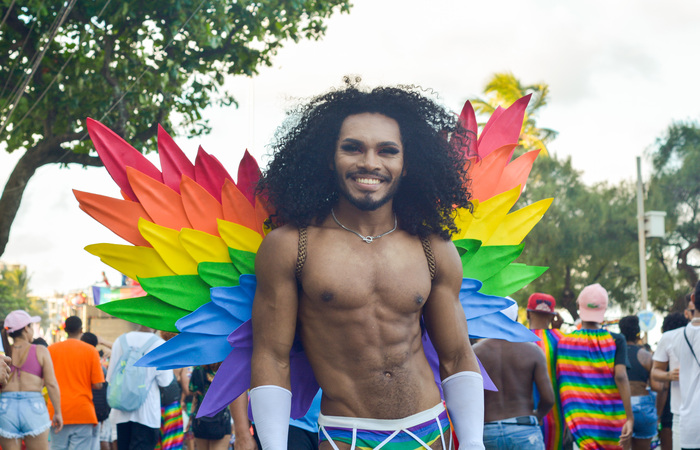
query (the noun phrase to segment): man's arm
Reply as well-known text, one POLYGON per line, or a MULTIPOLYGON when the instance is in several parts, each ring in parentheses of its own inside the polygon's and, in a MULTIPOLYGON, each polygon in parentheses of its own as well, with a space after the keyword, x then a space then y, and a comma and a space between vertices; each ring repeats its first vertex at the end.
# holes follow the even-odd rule
POLYGON ((298 305, 298 295, 295 268, 298 238, 298 230, 288 227, 282 227, 271 232, 263 241, 256 256, 255 268, 257 280, 257 285, 252 311, 253 349, 251 363, 251 406, 259 437, 264 450, 286 450, 289 419, 291 407, 291 391, 289 354, 295 336, 298 305))
POLYGON ((668 361, 665 362, 654 360, 652 365, 652 369, 650 373, 650 376, 653 382, 662 383, 666 383, 672 381, 679 381, 679 369, 677 368, 672 371, 668 371, 668 361))
POLYGON ((631 394, 627 372, 627 367, 623 364, 616 364, 614 367, 614 379, 622 400, 626 416, 626 422, 623 426, 620 438, 620 442, 621 444, 631 439, 632 435, 634 419, 631 403, 631 394))
POLYGON ((483 387, 483 380, 476 357, 470 344, 465 313, 458 299, 462 281, 462 267, 458 252, 452 242, 439 239, 430 239, 437 267, 430 294, 424 308, 423 315, 426 327, 439 359, 439 367, 445 401, 461 449, 483 449, 484 398, 483 387))
MULTIPOLYGON (((535 361, 534 378, 535 384, 539 393, 540 397, 536 414, 540 423, 554 405, 555 399, 551 380, 550 379, 547 370, 546 360, 544 354, 540 348, 536 347, 533 353, 533 360, 535 361)), ((536 344, 531 345, 536 346, 536 344)))
POLYGON ((465 314, 459 299, 459 293, 463 279, 461 262, 457 251, 452 243, 438 239, 432 239, 431 244, 435 255, 436 267, 436 275, 432 285, 431 292, 425 305, 423 313, 426 327, 429 335, 438 355, 440 368, 440 376, 443 380, 459 372, 468 371, 480 373, 479 365, 470 343, 465 314))

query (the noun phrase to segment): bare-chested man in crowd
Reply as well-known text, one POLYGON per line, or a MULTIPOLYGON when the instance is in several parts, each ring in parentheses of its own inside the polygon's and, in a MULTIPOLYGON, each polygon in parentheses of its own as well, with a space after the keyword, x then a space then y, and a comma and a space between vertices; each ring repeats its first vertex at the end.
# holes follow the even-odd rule
POLYGON ((453 207, 470 207, 464 154, 448 145, 447 137, 457 129, 456 117, 413 89, 378 88, 366 93, 353 86, 317 97, 291 117, 295 120, 278 139, 273 158, 259 185, 277 213, 273 220, 277 226, 264 240, 256 257, 257 288, 253 309, 253 349, 251 391, 252 414, 264 449, 285 450, 291 398, 289 353, 297 330, 323 394, 319 424, 320 449, 374 448, 386 441, 382 449, 389 450, 413 440, 416 448, 442 449, 450 446, 450 425, 421 343, 422 328, 426 329, 438 353, 444 398, 461 448, 483 448, 483 383, 474 353, 469 345, 466 318, 458 299, 462 278, 460 257, 449 236, 457 230, 452 216, 453 207))
MULTIPOLYGON (((485 418, 484 441, 486 449, 520 449, 545 450, 542 429, 538 426, 554 404, 554 393, 548 373, 544 354, 536 344, 531 342, 510 342, 498 339, 484 339, 474 345, 474 351, 490 375, 499 391, 485 391, 485 418), (533 382, 539 393, 539 403, 535 411, 533 396, 533 382)), ((517 320, 517 305, 504 311, 512 320, 517 320)))

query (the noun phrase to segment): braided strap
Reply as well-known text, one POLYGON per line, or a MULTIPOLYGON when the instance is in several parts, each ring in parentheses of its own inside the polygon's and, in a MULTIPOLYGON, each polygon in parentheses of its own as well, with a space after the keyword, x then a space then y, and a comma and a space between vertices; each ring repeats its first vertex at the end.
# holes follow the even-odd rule
POLYGON ((431 280, 434 280, 436 273, 436 267, 435 258, 428 238, 421 238, 421 242, 425 254, 427 259, 431 280))
POLYGON ((297 257, 295 268, 295 275, 300 282, 302 270, 306 260, 307 252, 307 227, 299 228, 298 252, 297 257))

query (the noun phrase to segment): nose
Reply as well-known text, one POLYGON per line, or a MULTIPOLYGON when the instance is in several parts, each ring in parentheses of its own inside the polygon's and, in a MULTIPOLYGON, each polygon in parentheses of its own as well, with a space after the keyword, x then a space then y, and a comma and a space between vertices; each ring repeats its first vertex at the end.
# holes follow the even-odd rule
POLYGON ((366 170, 371 172, 380 169, 380 160, 378 155, 376 151, 372 149, 368 149, 368 150, 364 152, 363 157, 360 162, 360 166, 366 170))

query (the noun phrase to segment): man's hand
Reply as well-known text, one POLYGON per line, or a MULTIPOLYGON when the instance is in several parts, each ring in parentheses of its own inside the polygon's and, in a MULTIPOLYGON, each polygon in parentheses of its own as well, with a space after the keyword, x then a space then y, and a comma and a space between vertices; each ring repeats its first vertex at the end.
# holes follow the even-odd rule
POLYGON ((633 430, 633 423, 634 423, 633 419, 627 419, 624 425, 623 426, 622 431, 620 437, 620 444, 622 444, 630 440, 632 436, 633 430))
POLYGON ((679 381, 679 368, 677 368, 673 370, 668 372, 668 381, 679 381))
POLYGON ((12 361, 10 357, 4 355, 0 357, 0 387, 4 387, 4 386, 8 381, 10 377, 11 373, 11 365, 12 361))
POLYGON ((235 437, 235 450, 258 450, 257 444, 251 433, 247 430, 239 435, 238 432, 235 437))
POLYGON ((559 313, 555 313, 553 318, 551 324, 552 329, 560 329, 564 322, 563 318, 559 313))
POLYGON ((61 431, 63 427, 63 421, 62 416, 60 411, 55 411, 53 416, 52 423, 52 427, 54 428, 54 432, 57 433, 61 431))

